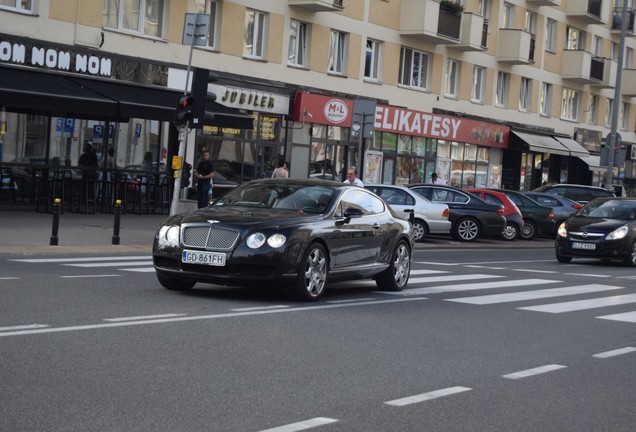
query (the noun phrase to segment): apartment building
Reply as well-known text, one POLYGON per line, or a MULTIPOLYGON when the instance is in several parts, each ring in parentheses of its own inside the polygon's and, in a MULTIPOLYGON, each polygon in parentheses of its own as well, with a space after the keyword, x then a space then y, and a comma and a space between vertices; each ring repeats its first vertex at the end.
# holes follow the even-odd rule
POLYGON ((60 166, 77 167, 83 146, 89 143, 99 158, 112 146, 117 166, 137 168, 148 151, 159 172, 178 150, 178 134, 173 122, 177 98, 191 82, 186 65, 215 72, 219 79, 207 86, 218 98, 206 107, 212 114, 201 129, 189 131, 185 159, 194 164, 202 147, 208 148, 220 176, 237 183, 270 174, 280 156, 288 160, 292 177, 342 178, 348 167, 355 166, 366 182, 404 183, 427 182, 434 171, 449 184, 461 187, 499 186, 526 191, 548 181, 597 184, 605 177, 603 147, 615 117, 620 141, 615 155, 617 181, 636 179, 631 148, 636 148, 636 110, 631 103, 636 94, 636 68, 633 57, 636 40, 634 0, 628 0, 624 15, 623 0, 189 0, 10 0, 0 2, 0 116, 0 156, 4 186, 23 190, 20 199, 38 199, 38 179, 60 166), (196 34, 194 48, 184 43, 186 17, 205 13, 206 35, 196 34), (623 15, 626 29, 622 53, 620 31, 623 15), (617 82, 620 59, 622 80, 617 82))

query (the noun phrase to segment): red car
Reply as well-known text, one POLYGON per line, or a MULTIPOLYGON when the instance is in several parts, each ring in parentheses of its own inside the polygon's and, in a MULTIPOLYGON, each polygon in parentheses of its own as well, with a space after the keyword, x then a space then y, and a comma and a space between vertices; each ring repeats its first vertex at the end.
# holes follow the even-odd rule
POLYGON ((506 226, 501 235, 502 239, 511 241, 517 238, 524 224, 523 218, 520 210, 504 193, 487 189, 465 189, 466 191, 476 195, 483 200, 490 203, 504 205, 504 215, 506 218, 506 226))

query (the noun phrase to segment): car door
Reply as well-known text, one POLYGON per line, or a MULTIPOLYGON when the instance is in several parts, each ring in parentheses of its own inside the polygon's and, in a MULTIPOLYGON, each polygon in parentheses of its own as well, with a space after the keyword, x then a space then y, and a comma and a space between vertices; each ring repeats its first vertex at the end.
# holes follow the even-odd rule
POLYGON ((363 215, 351 219, 340 225, 338 230, 337 247, 332 268, 335 272, 345 268, 371 266, 378 260, 384 237, 385 228, 381 222, 386 208, 382 201, 362 188, 345 192, 341 198, 335 213, 336 220, 344 218, 346 209, 350 208, 359 209, 363 215))

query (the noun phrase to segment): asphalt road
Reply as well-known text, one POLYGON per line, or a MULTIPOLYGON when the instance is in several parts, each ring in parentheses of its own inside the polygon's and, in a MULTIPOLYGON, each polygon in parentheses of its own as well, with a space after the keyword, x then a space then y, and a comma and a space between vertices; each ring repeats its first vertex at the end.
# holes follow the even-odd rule
POLYGON ((636 275, 632 268, 582 261, 568 265, 556 263, 551 248, 517 249, 418 249, 408 289, 400 293, 377 292, 371 282, 337 284, 317 303, 292 302, 276 289, 227 288, 201 284, 187 294, 162 290, 153 275, 149 256, 68 255, 1 256, 0 265, 0 431, 349 431, 633 431, 636 420, 633 403, 636 392, 636 275))

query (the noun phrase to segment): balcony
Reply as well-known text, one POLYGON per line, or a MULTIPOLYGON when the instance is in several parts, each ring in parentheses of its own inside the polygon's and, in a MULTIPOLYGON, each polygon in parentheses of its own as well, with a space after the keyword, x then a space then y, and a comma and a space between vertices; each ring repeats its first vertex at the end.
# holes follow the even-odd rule
POLYGON ((561 4, 561 0, 526 0, 527 3, 532 4, 539 6, 558 6, 561 4))
MULTIPOLYGON (((618 63, 615 61, 608 58, 599 58, 603 63, 603 74, 601 82, 595 82, 590 84, 595 87, 606 88, 615 88, 616 84, 616 78, 618 67, 618 63)), ((593 60, 594 63, 594 57, 593 60)))
POLYGON ((461 38, 459 44, 448 47, 466 51, 483 51, 487 49, 488 20, 479 15, 471 13, 463 13, 461 33, 461 38))
POLYGON ((310 10, 314 12, 323 12, 327 11, 336 12, 344 10, 343 3, 344 0, 288 0, 288 5, 303 8, 310 10))
POLYGON ((497 61, 500 62, 514 64, 529 64, 534 63, 535 39, 535 35, 520 29, 499 29, 497 44, 497 61))
POLYGON ((584 84, 588 84, 603 85, 606 67, 604 58, 594 56, 590 53, 582 50, 564 50, 562 60, 562 78, 578 82, 584 84))
POLYGON ((425 41, 440 44, 458 44, 460 41, 462 26, 462 14, 460 9, 446 7, 447 2, 441 5, 440 0, 402 0, 401 5, 401 9, 400 26, 399 31, 402 36, 409 36, 416 37, 425 41))
POLYGON ((629 97, 636 97, 636 69, 625 69, 622 71, 622 75, 621 92, 622 96, 629 97))
POLYGON ((577 19, 587 24, 606 24, 608 21, 609 10, 603 6, 604 1, 610 1, 608 0, 579 0, 575 1, 570 1, 566 2, 566 13, 569 17, 577 19))
MULTIPOLYGON (((635 25, 635 21, 636 11, 632 9, 627 9, 627 20, 626 31, 625 35, 628 37, 636 37, 635 25)), ((622 11, 622 7, 616 7, 613 12, 612 19, 612 23, 611 32, 615 34, 620 34, 621 28, 622 11)))

